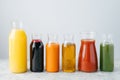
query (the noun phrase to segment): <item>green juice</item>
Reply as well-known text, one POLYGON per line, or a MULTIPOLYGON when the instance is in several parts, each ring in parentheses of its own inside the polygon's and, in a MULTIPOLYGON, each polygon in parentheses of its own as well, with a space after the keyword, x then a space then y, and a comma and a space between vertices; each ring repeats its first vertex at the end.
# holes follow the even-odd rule
POLYGON ((106 42, 105 43, 101 43, 100 46, 100 69, 101 71, 112 72, 114 68, 114 45, 112 43, 106 42))

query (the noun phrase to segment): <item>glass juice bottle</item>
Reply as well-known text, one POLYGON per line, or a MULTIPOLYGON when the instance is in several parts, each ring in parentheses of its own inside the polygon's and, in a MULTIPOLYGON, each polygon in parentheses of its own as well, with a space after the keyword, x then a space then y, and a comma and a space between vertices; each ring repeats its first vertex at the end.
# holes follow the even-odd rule
POLYGON ((87 33, 81 33, 81 37, 82 37, 80 50, 79 54, 78 63, 78 70, 80 71, 89 72, 93 72, 97 71, 98 67, 97 56, 95 44, 94 33, 93 32, 89 32, 87 33))
POLYGON ((64 38, 64 43, 62 45, 62 70, 65 72, 75 72, 76 68, 76 46, 74 42, 73 41, 73 35, 65 35, 64 38))
POLYGON ((49 72, 58 72, 59 70, 59 43, 57 41, 57 35, 53 34, 49 34, 51 35, 48 35, 48 43, 46 45, 46 71, 49 72))
POLYGON ((104 39, 105 38, 101 44, 100 45, 100 69, 101 71, 105 71, 112 72, 114 68, 114 45, 112 39, 110 35, 104 35, 104 39))
POLYGON ((43 72, 44 68, 44 46, 42 41, 40 37, 40 35, 32 35, 32 40, 30 46, 30 70, 33 72, 43 72))
POLYGON ((14 73, 22 73, 27 71, 27 39, 25 31, 22 29, 22 25, 21 24, 23 23, 20 23, 20 26, 16 25, 15 21, 14 23, 13 21, 13 28, 11 32, 10 31, 9 40, 9 59, 10 71, 14 73))

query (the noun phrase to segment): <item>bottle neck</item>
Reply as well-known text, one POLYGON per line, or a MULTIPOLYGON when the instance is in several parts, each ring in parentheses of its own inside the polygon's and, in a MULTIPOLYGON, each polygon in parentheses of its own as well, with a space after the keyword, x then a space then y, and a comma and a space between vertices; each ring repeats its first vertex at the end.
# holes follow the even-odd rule
POLYGON ((94 39, 95 33, 93 32, 81 32, 80 35, 82 40, 94 40, 95 38, 94 39))
POLYGON ((49 34, 48 37, 48 43, 58 43, 57 40, 57 35, 55 34, 49 34))
POLYGON ((112 44, 113 42, 111 35, 104 35, 103 38, 103 43, 106 44, 112 44))
POLYGON ((74 36, 70 34, 66 34, 68 35, 64 35, 64 44, 70 43, 74 43, 74 36))
POLYGON ((35 42, 42 42, 41 37, 41 35, 36 34, 32 34, 32 41, 35 42))
POLYGON ((12 29, 23 29, 23 25, 22 22, 12 22, 12 29))

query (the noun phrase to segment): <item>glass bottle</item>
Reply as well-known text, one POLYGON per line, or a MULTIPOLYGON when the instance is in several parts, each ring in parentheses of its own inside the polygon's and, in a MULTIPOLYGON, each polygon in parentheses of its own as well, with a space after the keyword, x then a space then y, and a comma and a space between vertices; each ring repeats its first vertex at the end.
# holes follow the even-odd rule
POLYGON ((49 72, 58 72, 59 70, 59 43, 57 41, 57 35, 55 34, 49 34, 48 37, 48 43, 46 45, 46 71, 49 72))
POLYGON ((100 69, 101 71, 105 71, 112 72, 114 68, 114 45, 112 40, 111 35, 104 35, 104 39, 105 38, 101 44, 100 45, 100 69))
POLYGON ((89 72, 93 72, 97 71, 98 68, 97 55, 95 44, 94 33, 93 32, 90 32, 86 33, 81 33, 81 37, 82 37, 81 41, 81 45, 79 54, 78 63, 78 70, 80 71, 89 72))
POLYGON ((32 40, 30 46, 30 70, 33 72, 43 72, 44 68, 44 46, 42 41, 40 37, 40 35, 37 35, 33 34, 32 36, 32 40))
POLYGON ((65 72, 75 72, 76 68, 76 46, 73 40, 73 35, 67 34, 69 35, 65 35, 64 38, 64 43, 62 45, 62 70, 65 72))
POLYGON ((22 23, 17 24, 16 22, 13 22, 13 27, 10 33, 9 38, 9 59, 10 71, 14 73, 22 73, 27 71, 27 37, 25 32, 22 28, 22 23))

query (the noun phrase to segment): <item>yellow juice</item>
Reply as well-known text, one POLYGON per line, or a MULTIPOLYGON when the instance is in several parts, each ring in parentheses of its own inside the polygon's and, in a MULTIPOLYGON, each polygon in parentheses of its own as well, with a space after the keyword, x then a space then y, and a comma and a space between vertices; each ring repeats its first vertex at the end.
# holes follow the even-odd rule
POLYGON ((62 70, 65 72, 74 72, 76 70, 75 66, 76 68, 75 64, 76 66, 76 47, 74 43, 64 43, 66 44, 62 44, 62 70))
POLYGON ((27 38, 25 32, 21 29, 13 29, 10 34, 9 37, 9 63, 11 72, 16 73, 22 73, 27 71, 27 38))

